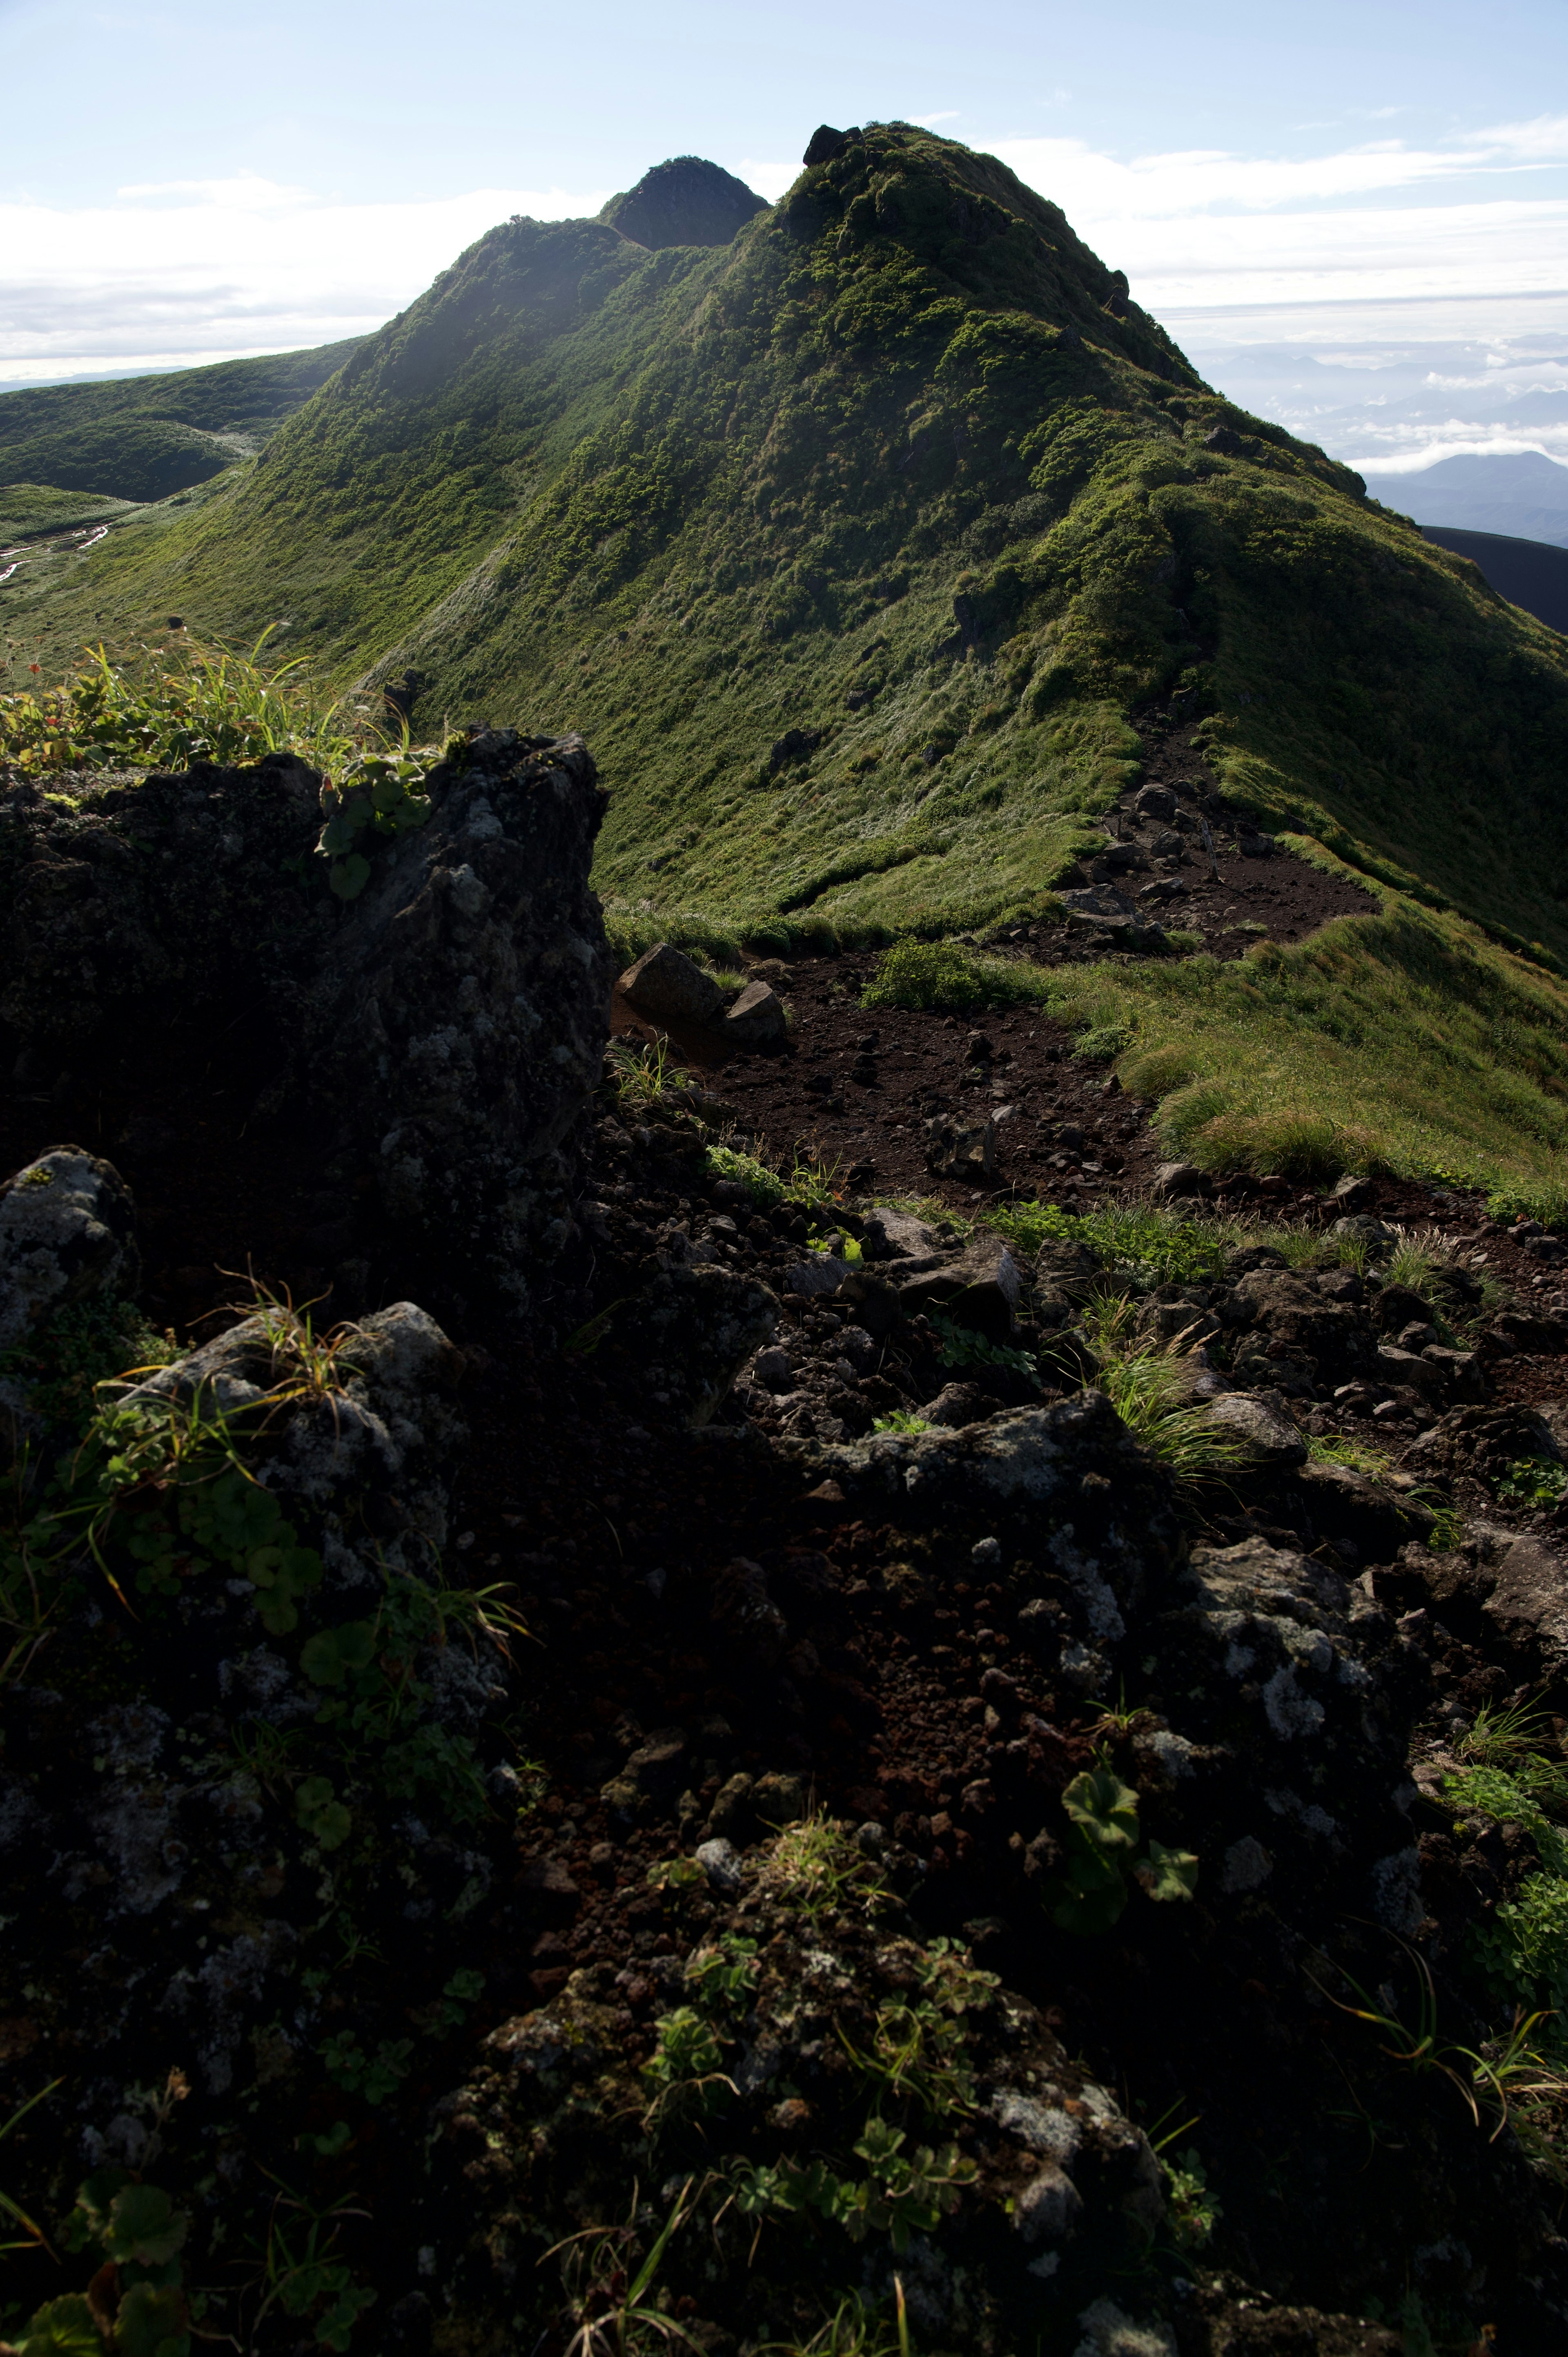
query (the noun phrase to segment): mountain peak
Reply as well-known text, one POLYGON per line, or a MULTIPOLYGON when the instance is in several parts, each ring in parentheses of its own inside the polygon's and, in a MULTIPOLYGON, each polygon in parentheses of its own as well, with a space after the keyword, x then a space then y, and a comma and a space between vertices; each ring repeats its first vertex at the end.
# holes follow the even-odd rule
POLYGON ((709 160, 688 156, 669 159, 649 170, 632 188, 609 199, 597 218, 634 242, 654 249, 674 246, 718 246, 727 244, 749 219, 767 208, 767 202, 742 181, 709 160))

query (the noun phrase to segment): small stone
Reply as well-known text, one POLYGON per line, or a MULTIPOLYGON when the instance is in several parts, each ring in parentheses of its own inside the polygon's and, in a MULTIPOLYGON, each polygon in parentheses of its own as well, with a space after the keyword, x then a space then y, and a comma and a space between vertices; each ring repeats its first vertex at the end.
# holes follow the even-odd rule
POLYGON ((808 1801, 805 1786, 800 1777, 786 1773, 769 1772, 757 1779, 751 1796, 754 1809, 758 1821, 768 1829, 776 1829, 799 1821, 808 1815, 808 1801))
POLYGON ((787 1352, 780 1348, 771 1347, 759 1352, 755 1360, 753 1371, 756 1382, 766 1390, 775 1394, 786 1394, 794 1387, 794 1367, 787 1352))
POLYGON ((1189 1162, 1178 1161, 1158 1165, 1154 1177, 1153 1187, 1155 1194, 1168 1200, 1202 1193, 1207 1183, 1202 1170, 1189 1162))
POLYGON ((742 1886, 742 1862, 738 1852, 727 1838, 715 1836, 704 1840, 695 1851, 696 1861, 706 1874, 710 1887, 722 1895, 734 1895, 742 1886))
POLYGON ((1001 1564, 1002 1556, 1000 1542, 993 1536, 988 1536, 975 1543, 971 1551, 971 1562, 978 1567, 992 1566, 1001 1564))
POLYGON ((1284 1469, 1305 1464, 1309 1451, 1305 1438, 1290 1418, 1278 1394, 1232 1392, 1209 1403, 1210 1420, 1232 1429, 1245 1443, 1249 1455, 1260 1464, 1284 1469))

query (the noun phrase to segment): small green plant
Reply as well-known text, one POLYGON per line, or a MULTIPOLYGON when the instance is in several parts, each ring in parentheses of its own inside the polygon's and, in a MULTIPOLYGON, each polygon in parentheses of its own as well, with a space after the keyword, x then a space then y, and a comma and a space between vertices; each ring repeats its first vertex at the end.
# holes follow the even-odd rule
POLYGON ((864 1250, 860 1241, 840 1228, 825 1232, 814 1232, 808 1236, 807 1250, 814 1254, 833 1256, 836 1245, 837 1254, 848 1266, 860 1266, 864 1259, 864 1250))
POLYGON ((1479 1706, 1470 1727, 1455 1741, 1454 1749, 1459 1759, 1487 1766, 1506 1766, 1517 1760, 1532 1759, 1548 1751, 1562 1751, 1552 1717, 1535 1700, 1528 1701, 1502 1706, 1487 1700, 1479 1706))
POLYGON ((143 646, 137 653, 112 659, 104 645, 86 649, 74 676, 57 687, 0 694, 0 766, 34 778, 99 769, 185 768, 203 759, 220 764, 254 760, 269 752, 288 749, 322 767, 350 759, 360 742, 381 740, 381 732, 339 701, 318 702, 306 679, 303 657, 267 670, 261 660, 270 630, 244 655, 216 642, 209 647, 186 637, 172 662, 166 648, 143 646))
POLYGON ((686 1964, 685 1977, 697 2005, 707 2014, 717 2013, 726 2018, 746 2008, 757 1974, 757 1942, 727 1931, 721 1932, 713 1945, 696 1951, 686 1964))
POLYGON ((373 2057, 366 2053, 353 2031, 342 2031, 328 2039, 318 2049, 332 2081, 349 2093, 360 2093, 369 2104, 377 2104, 389 2100, 410 2070, 414 2042, 409 2039, 381 2041, 373 2057))
POLYGON ((807 2163, 789 2158, 768 2166, 741 2160, 731 2164, 736 2206, 746 2215, 813 2212, 840 2225, 856 2244, 875 2233, 886 2233, 896 2254, 903 2255, 914 2233, 933 2233, 978 2174, 974 2163, 961 2155, 956 2145, 919 2146, 906 2153, 907 2133, 874 2115, 852 2148, 865 2167, 862 2175, 842 2175, 820 2156, 807 2163))
POLYGON ((895 2276, 897 2305, 894 2319, 881 2319, 856 2292, 846 2294, 809 2338, 763 2343, 757 2357, 909 2357, 910 2341, 901 2282, 895 2276))
MULTIPOLYGON (((37 2247, 48 2248, 48 2239, 40 2226, 10 2197, 0 2190, 0 2213, 24 2230, 24 2240, 0 2244, 0 2250, 25 2250, 37 2247)), ((0 2127, 0 2144, 4 2141, 35 2108, 55 2092, 64 2082, 57 2078, 22 2104, 0 2127)))
POLYGON ((668 1038, 660 1034, 651 1043, 620 1037, 613 1040, 607 1054, 618 1104, 625 1111, 677 1109, 679 1101, 689 1096, 694 1085, 689 1074, 675 1062, 668 1038))
POLYGON ((787 1191, 784 1179, 757 1157, 722 1144, 713 1144, 706 1148, 705 1166, 709 1177, 744 1185, 755 1204, 765 1207, 783 1201, 787 1191))
POLYGON ((736 2093, 734 2082, 722 2069, 723 2054, 714 2026, 694 2007, 680 2007, 657 2020, 655 2051, 641 2067, 641 2074, 650 2093, 646 2119, 650 2129, 660 2128, 671 2120, 712 2112, 736 2093))
POLYGON ((295 1813, 297 1823, 317 1847, 324 1851, 338 1849, 347 1841, 353 1827, 349 1810, 338 1799, 328 1778, 317 1776, 304 1779, 295 1792, 295 1813))
POLYGON ((1511 1460, 1497 1484, 1497 1496, 1501 1501, 1527 1511, 1552 1512, 1561 1507, 1568 1494, 1568 1466, 1537 1457, 1511 1460))
POLYGON ((814 1813, 783 1828, 764 1868, 766 1878, 787 1895, 791 1908, 808 1922, 839 1911, 851 1903, 874 1910, 881 1903, 884 1889, 880 1876, 844 1828, 824 1814, 814 1813))
POLYGON ((1188 2254, 1202 2250, 1211 2238, 1223 2212, 1209 2186, 1199 2155, 1190 2147, 1176 2158, 1167 2159, 1162 2153, 1157 2157, 1165 2191, 1171 2236, 1180 2253, 1188 2254))
POLYGON ((933 1427, 917 1415, 908 1411, 897 1410, 875 1420, 873 1430, 877 1433, 889 1433, 907 1436, 916 1436, 933 1427))
POLYGON ((960 1324, 938 1310, 929 1314, 929 1322, 937 1340, 939 1358, 944 1366, 955 1370, 974 1366, 995 1367, 1021 1377, 1037 1390, 1040 1386, 1038 1366, 1033 1354, 1019 1348, 993 1342, 974 1329, 960 1324))
POLYGON ((682 2183, 651 2247, 632 2272, 638 2246, 639 2200, 634 2191, 629 2220, 623 2227, 589 2227, 552 2247, 539 2262, 542 2266, 562 2251, 571 2254, 564 2267, 567 2294, 576 2328, 566 2345, 565 2357, 638 2357, 655 2344, 669 2350, 676 2341, 694 2350, 701 2347, 659 2304, 654 2289, 669 2244, 686 2220, 694 2201, 693 2179, 682 2183))
POLYGON ((257 2286, 262 2294, 251 2328, 251 2343, 254 2347, 268 2314, 276 2307, 297 2326, 305 2324, 317 2345, 341 2357, 349 2348, 357 2320, 376 2299, 376 2291, 359 2283, 338 2250, 342 2222, 349 2218, 363 2219, 369 2214, 342 2201, 321 2209, 281 2186, 269 2215, 257 2286))
POLYGON ((1439 2040, 1436 1988, 1426 1959, 1401 1941, 1414 1969, 1417 1986, 1416 2020, 1412 2025, 1368 1993, 1340 1966, 1339 1976, 1361 2002, 1357 2006, 1341 2001, 1313 1975, 1313 1984, 1336 2008, 1365 2022, 1380 2034, 1382 2053, 1418 2074, 1433 2073, 1446 2080, 1459 2094, 1477 2126, 1482 2126, 1484 2107, 1496 2111, 1489 2141, 1495 2141, 1509 2123, 1513 2105, 1520 2099, 1536 2100, 1561 2082, 1561 2073, 1535 2050, 1530 2039, 1544 2013, 1517 2014, 1506 2037, 1476 2049, 1439 2040))
POLYGON ((371 873, 368 853, 379 840, 390 840, 426 823, 432 812, 425 763, 405 750, 360 753, 341 760, 319 790, 324 823, 317 846, 317 855, 328 861, 328 879, 332 891, 344 901, 354 899, 364 888, 371 873))
POLYGON ((974 2081, 965 2060, 966 2034, 962 2020, 928 1996, 911 2002, 904 1998, 886 1999, 879 2007, 869 2046, 858 2050, 841 2030, 839 2035, 853 2065, 873 2090, 875 2110, 886 2104, 913 2106, 935 2122, 971 2107, 974 2081))
POLYGON ((1151 1899, 1163 1902, 1191 1900, 1196 1890, 1199 1862, 1195 1854, 1170 1849, 1154 1839, 1137 1855, 1140 1828, 1136 1793, 1104 1766, 1079 1773, 1065 1789, 1061 1799, 1069 1819, 1063 1868, 1047 1882, 1044 1896, 1052 1921, 1060 1930, 1088 1937, 1110 1929, 1120 1918, 1130 1898, 1130 1883, 1136 1883, 1151 1899))
POLYGON ((1123 1297, 1101 1297, 1086 1317, 1085 1329, 1098 1361, 1097 1382, 1129 1430, 1170 1469, 1183 1495, 1190 1500, 1208 1486, 1237 1471, 1249 1460, 1245 1437, 1216 1419, 1203 1404, 1193 1400, 1180 1338, 1168 1346, 1132 1340, 1135 1304, 1123 1297))
POLYGON ((81 1429, 91 1419, 100 1386, 167 1362, 176 1353, 172 1340, 153 1329, 133 1304, 115 1295, 102 1295, 56 1309, 20 1341, 0 1353, 0 1377, 11 1377, 25 1390, 28 1407, 48 1426, 81 1429))

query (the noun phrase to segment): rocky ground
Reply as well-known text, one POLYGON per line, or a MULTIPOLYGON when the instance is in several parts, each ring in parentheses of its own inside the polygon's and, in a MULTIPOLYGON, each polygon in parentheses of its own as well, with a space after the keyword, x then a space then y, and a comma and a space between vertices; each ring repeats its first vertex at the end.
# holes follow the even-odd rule
MULTIPOLYGON (((1150 1211, 1158 1151, 1146 1114, 1044 1020, 860 1010, 864 959, 761 969, 795 1015, 783 1052, 739 1054, 686 1032, 660 1072, 631 1012, 575 1127, 539 1090, 478 1133, 487 1074, 449 1117, 454 1168, 517 1226, 526 1298, 428 1217, 442 1130, 424 1099, 424 1170, 389 1187, 376 1151, 387 1083, 345 1066, 340 1044, 478 973, 476 1017, 565 988, 586 840, 557 834, 558 924, 521 984, 500 952, 509 844, 587 793, 583 770, 500 740, 435 801, 446 844, 400 847, 381 918, 337 912, 285 955, 277 1004, 333 1008, 327 1079, 289 1077, 259 988, 205 1027, 180 978, 165 1023, 51 1032, 11 987, 21 1081, 7 1107, 0 1243, 16 1503, 6 1539, 5 2092, 0 2190, 21 2213, 5 2328, 14 2343, 176 2357, 192 2331, 264 2349, 895 2349, 1044 2351, 1097 2357, 1561 2346, 1568 2302, 1562 2090, 1539 2027, 1526 2067, 1475 1959, 1557 1851, 1551 1763, 1563 1724, 1568 1315, 1556 1239, 1498 1227, 1476 1202, 1380 1179, 1315 1193, 1265 1178, 1150 1211), (1180 1375, 1165 1405, 1232 1447, 1193 1466, 1139 1441, 1100 1388, 1145 1350, 1180 1375), (141 1309, 132 1423, 82 1447, 87 1308, 141 1309), (1453 1797, 1498 1712, 1535 1696, 1531 1781, 1453 1797), (927 1122, 996 1116, 996 1163, 983 1185, 929 1172, 927 1122), (335 1286, 308 1332, 283 1303, 335 1286), (410 969, 408 952, 399 909, 432 909, 410 969)), ((9 972, 50 975, 59 911, 117 873, 113 812, 69 836, 45 824, 9 972)))

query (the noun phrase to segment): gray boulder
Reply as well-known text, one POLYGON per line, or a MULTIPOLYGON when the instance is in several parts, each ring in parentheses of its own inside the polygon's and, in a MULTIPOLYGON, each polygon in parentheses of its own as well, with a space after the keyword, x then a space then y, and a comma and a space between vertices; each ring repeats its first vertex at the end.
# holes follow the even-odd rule
POLYGON ((1163 1198, 1173 1199, 1201 1194, 1208 1184, 1204 1173, 1191 1162, 1176 1161, 1157 1166, 1153 1181, 1154 1193, 1163 1198))
POLYGON ((1008 1248, 998 1236, 982 1232, 959 1255, 934 1267, 910 1275, 898 1288, 907 1315, 938 1308, 956 1321, 1000 1341, 1010 1333, 1022 1289, 1021 1275, 1008 1248))
POLYGON ((758 1049, 780 1044, 789 1036, 785 1005, 767 981, 755 980, 747 985, 723 1015, 722 1028, 725 1039, 744 1049, 758 1049))
POLYGON ((716 1016, 724 1005, 724 992, 718 984, 682 951, 662 941, 645 952, 619 978, 619 988, 637 1011, 653 1020, 706 1023, 716 1016))
POLYGON ((134 1293, 141 1265, 134 1239, 134 1208, 128 1188, 113 1166, 73 1146, 51 1149, 0 1185, 0 1351, 10 1348, 49 1312, 102 1292, 134 1293))
POLYGON ((1231 1392, 1213 1399, 1208 1409, 1211 1421, 1235 1434, 1254 1463, 1266 1467, 1291 1468, 1305 1464, 1308 1453, 1305 1440, 1287 1413, 1281 1394, 1231 1392))

